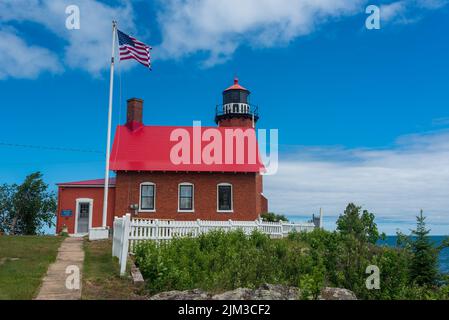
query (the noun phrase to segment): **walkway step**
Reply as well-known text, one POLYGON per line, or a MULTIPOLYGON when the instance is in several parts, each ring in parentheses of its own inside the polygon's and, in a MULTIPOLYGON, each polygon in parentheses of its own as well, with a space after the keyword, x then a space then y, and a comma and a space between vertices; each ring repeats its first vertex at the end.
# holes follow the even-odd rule
POLYGON ((77 300, 81 299, 82 269, 84 260, 83 239, 81 238, 66 238, 62 243, 58 250, 58 254, 55 262, 49 266, 47 273, 43 280, 40 290, 35 300, 77 300), (67 270, 67 267, 79 267, 79 289, 67 288, 66 281, 69 276, 73 277, 73 270, 71 269, 67 270))

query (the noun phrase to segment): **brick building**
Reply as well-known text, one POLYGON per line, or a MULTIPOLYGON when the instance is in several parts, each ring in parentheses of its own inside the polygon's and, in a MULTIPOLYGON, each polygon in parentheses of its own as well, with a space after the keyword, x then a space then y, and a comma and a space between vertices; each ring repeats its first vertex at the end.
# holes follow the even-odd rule
MULTIPOLYGON (((254 220, 268 209, 267 199, 263 195, 263 184, 261 172, 265 169, 259 159, 256 137, 254 126, 258 119, 257 108, 250 104, 248 99, 250 92, 239 84, 236 78, 234 84, 223 92, 223 104, 216 108, 215 117, 216 127, 181 127, 144 125, 143 120, 144 105, 143 100, 134 98, 128 100, 126 124, 117 127, 110 159, 110 167, 117 177, 110 179, 109 186, 107 225, 112 226, 113 217, 130 213, 135 216, 152 219, 189 220, 254 220)), ((58 184, 57 233, 66 225, 70 234, 85 234, 91 228, 102 226, 103 192, 103 179, 58 184)))

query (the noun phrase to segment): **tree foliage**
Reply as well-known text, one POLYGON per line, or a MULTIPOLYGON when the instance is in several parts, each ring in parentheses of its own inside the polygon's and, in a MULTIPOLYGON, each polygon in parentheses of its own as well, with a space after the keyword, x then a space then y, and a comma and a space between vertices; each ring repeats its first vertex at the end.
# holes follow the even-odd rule
POLYGON ((350 235, 354 237, 358 240, 362 242, 366 242, 374 244, 380 239, 380 235, 377 228, 377 224, 374 222, 375 218, 374 214, 362 209, 361 207, 354 204, 350 202, 346 208, 343 214, 344 215, 340 215, 337 221, 337 230, 342 234, 346 235, 350 235))
POLYGON ((261 217, 263 221, 272 222, 288 221, 288 220, 285 216, 285 215, 276 214, 272 212, 268 212, 270 213, 265 213, 261 215, 261 217))
POLYGON ((0 186, 0 233, 6 233, 9 229, 11 218, 13 214, 13 198, 15 191, 16 185, 11 185, 4 184, 0 186))
POLYGON ((421 209, 420 215, 416 217, 417 219, 417 226, 415 230, 412 230, 412 234, 411 249, 413 253, 410 269, 410 276, 413 282, 420 286, 427 285, 435 285, 438 279, 438 255, 439 251, 431 241, 428 235, 431 230, 426 228, 425 217, 423 216, 423 212, 421 209))
POLYGON ((9 185, 5 184, 0 187, 0 232, 16 235, 34 235, 40 233, 41 228, 45 225, 51 226, 56 212, 56 198, 54 193, 48 191, 48 186, 44 181, 40 172, 30 174, 26 177, 23 183, 19 185, 15 184, 9 185))

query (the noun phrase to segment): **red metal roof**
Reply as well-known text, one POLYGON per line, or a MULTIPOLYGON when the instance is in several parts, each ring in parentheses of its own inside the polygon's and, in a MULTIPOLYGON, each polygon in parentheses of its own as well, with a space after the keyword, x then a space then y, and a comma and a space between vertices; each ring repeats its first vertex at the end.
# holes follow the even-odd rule
POLYGON ((249 90, 243 87, 239 84, 239 80, 240 79, 236 78, 234 80, 234 85, 233 85, 223 91, 236 90, 242 90, 249 91, 249 90))
MULTIPOLYGON (((237 162, 236 150, 236 139, 234 139, 234 147, 233 158, 230 164, 225 163, 225 130, 231 130, 227 133, 235 133, 237 129, 255 137, 255 131, 253 128, 197 127, 201 132, 200 139, 204 132, 209 129, 218 130, 222 137, 222 164, 206 164, 201 161, 197 164, 193 163, 193 153, 194 127, 154 126, 144 126, 135 130, 131 130, 125 126, 118 126, 116 131, 110 159, 110 169, 116 171, 177 171, 200 172, 260 172, 264 170, 263 164, 259 161, 257 141, 256 145, 254 158, 256 159, 255 163, 251 163, 248 155, 250 151, 245 147, 243 152, 244 160, 241 164, 237 162), (190 136, 190 164, 174 164, 170 158, 170 154, 173 147, 179 143, 178 140, 174 141, 170 141, 171 134, 175 130, 185 130, 190 136)), ((211 142, 201 141, 201 150, 211 142)), ((245 139, 245 146, 248 146, 247 139, 245 139)))
MULTIPOLYGON (((96 186, 104 186, 104 183, 105 179, 96 179, 94 180, 89 180, 73 182, 57 183, 58 186, 91 186, 89 187, 96 186)), ((115 186, 115 178, 110 178, 109 181, 109 185, 110 187, 115 186)))

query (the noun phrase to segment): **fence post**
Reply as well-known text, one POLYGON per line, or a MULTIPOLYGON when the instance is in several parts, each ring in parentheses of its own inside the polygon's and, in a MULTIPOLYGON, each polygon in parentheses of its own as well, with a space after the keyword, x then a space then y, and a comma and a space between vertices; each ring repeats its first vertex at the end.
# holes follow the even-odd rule
MULTIPOLYGON (((283 238, 285 237, 286 231, 284 229, 284 225, 288 224, 282 220, 280 220, 281 230, 281 237, 283 238)), ((294 229, 294 226, 293 225, 290 229, 290 230, 287 231, 287 236, 291 231, 293 227, 294 229)))
POLYGON ((117 219, 117 215, 116 217, 115 215, 113 225, 112 242, 112 256, 115 256, 115 252, 116 244, 115 235, 114 237, 116 223, 117 219))
POLYGON ((160 236, 159 235, 159 219, 155 219, 155 233, 156 239, 155 239, 156 241, 159 240, 160 236))
POLYGON ((228 220, 230 226, 229 231, 233 231, 233 223, 231 219, 228 220))
POLYGON ((322 208, 320 208, 319 223, 319 228, 322 229, 323 227, 323 212, 322 208))
POLYGON ((120 256, 120 275, 122 276, 125 274, 126 270, 127 261, 129 245, 129 236, 130 230, 131 216, 128 212, 123 218, 123 225, 122 246, 122 250, 120 256))
POLYGON ((201 220, 199 219, 197 219, 197 225, 198 227, 197 232, 197 236, 199 236, 201 232, 201 220))

